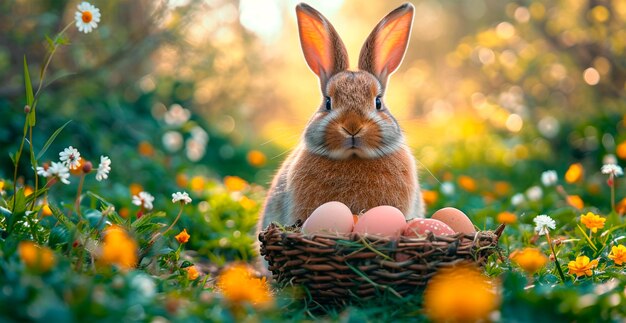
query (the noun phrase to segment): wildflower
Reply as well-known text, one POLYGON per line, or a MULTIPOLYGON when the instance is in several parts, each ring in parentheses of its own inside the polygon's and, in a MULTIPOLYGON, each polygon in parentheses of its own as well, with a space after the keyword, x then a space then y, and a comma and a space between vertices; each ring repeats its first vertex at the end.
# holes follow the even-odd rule
POLYGON ((90 173, 93 169, 93 165, 90 161, 86 161, 83 163, 81 163, 81 168, 83 173, 86 174, 90 173))
POLYGON ((544 215, 538 215, 538 216, 534 218, 535 227, 535 231, 540 235, 544 235, 548 233, 548 229, 555 229, 556 225, 556 223, 550 216, 544 215))
POLYGON ((105 231, 104 239, 99 259, 101 263, 111 265, 116 265, 123 269, 131 269, 135 267, 137 263, 137 254, 138 248, 137 244, 122 227, 115 225, 111 225, 105 231))
POLYGON ((621 215, 625 213, 626 213, 626 198, 624 198, 619 202, 617 203, 616 208, 616 212, 621 215))
POLYGON ((469 192, 473 192, 476 191, 477 187, 476 181, 472 178, 468 176, 464 175, 460 175, 458 179, 458 186, 469 192))
POLYGON ((132 203, 138 206, 141 206, 143 209, 150 210, 154 207, 153 206, 152 202, 153 202, 155 198, 150 194, 146 192, 142 191, 143 192, 140 192, 136 195, 132 197, 132 203))
POLYGON ((196 267, 197 266, 191 266, 184 268, 187 272, 187 276, 189 280, 194 280, 198 278, 200 274, 196 267))
POLYGON ((623 174, 623 169, 619 166, 615 164, 606 164, 601 167, 601 173, 609 175, 615 177, 622 176, 623 174))
POLYGON ((423 306, 426 314, 432 321, 453 321, 470 322, 482 320, 486 320, 491 312, 498 308, 499 300, 490 281, 480 273, 477 269, 467 266, 446 268, 440 270, 430 281, 425 289, 423 306))
POLYGON ((610 253, 609 252, 608 258, 614 261, 616 265, 620 265, 620 266, 626 263, 626 246, 619 244, 621 245, 615 246, 613 246, 610 253))
POLYGON ((49 165, 48 163, 44 163, 42 166, 38 166, 36 169, 38 175, 46 178, 51 176, 48 170, 49 169, 49 165))
POLYGON ((144 156, 149 157, 153 156, 155 152, 154 148, 149 142, 145 141, 141 141, 138 146, 138 148, 137 148, 139 153, 144 156))
POLYGON ((189 120, 191 116, 191 111, 182 107, 182 106, 178 104, 174 104, 169 107, 168 111, 164 115, 164 121, 169 125, 176 126, 180 126, 189 120))
POLYGON ((65 150, 59 153, 60 159, 60 160, 64 165, 70 169, 76 169, 80 166, 81 156, 77 149, 76 149, 71 146, 68 146, 70 147, 63 149, 65 150))
POLYGON ((139 184, 135 183, 131 183, 129 187, 129 190, 131 194, 131 196, 134 195, 138 195, 142 190, 143 192, 143 187, 139 184))
POLYGON ((557 183, 558 179, 557 172, 554 170, 547 170, 549 171, 544 171, 541 175, 541 181, 544 186, 548 187, 553 186, 557 183))
POLYGON ((25 188, 24 186, 24 196, 28 196, 34 193, 34 189, 30 186, 26 186, 25 188))
POLYGON ((581 223, 583 224, 594 233, 596 233, 598 229, 600 229, 604 228, 606 218, 603 218, 591 212, 589 212, 585 215, 581 215, 581 223))
POLYGON ((541 187, 537 186, 532 186, 526 191, 526 195, 530 201, 537 201, 541 199, 543 195, 543 191, 542 191, 541 187))
POLYGON ((175 238, 179 243, 183 244, 188 242, 190 237, 191 236, 187 233, 186 229, 183 229, 179 234, 175 236, 175 238))
POLYGON ((240 204, 244 209, 249 210, 253 208, 257 205, 257 202, 243 195, 239 201, 240 204))
POLYGON ((445 195, 450 196, 454 194, 455 190, 454 184, 450 182, 445 182, 441 184, 440 188, 441 192, 445 195))
POLYGON ((544 267, 548 260, 548 259, 539 249, 533 248, 526 248, 521 250, 517 250, 512 253, 509 258, 521 268, 529 274, 532 275, 540 269, 544 267))
POLYGON ((168 131, 163 135, 162 140, 163 146, 170 152, 174 152, 179 150, 182 146, 183 142, 183 137, 179 132, 175 131, 168 131))
POLYGON ((251 150, 247 155, 247 159, 249 164, 255 167, 259 167, 264 166, 267 160, 266 156, 261 151, 255 150, 251 150))
POLYGON ((565 178, 566 182, 571 183, 575 183, 580 181, 583 177, 584 173, 584 169, 581 163, 576 163, 571 165, 568 169, 565 174, 565 178))
POLYGON ((438 193, 436 191, 428 190, 422 190, 422 194, 424 202, 428 205, 432 205, 433 204, 437 201, 438 197, 438 193))
POLYGON ((509 193, 511 189, 511 185, 507 182, 503 181, 498 181, 494 183, 494 187, 495 193, 499 196, 507 196, 509 193))
POLYGON ((514 213, 508 212, 504 211, 506 212, 502 212, 497 215, 497 220, 499 223, 506 224, 512 224, 516 222, 517 221, 517 217, 514 213))
POLYGON ((591 261, 587 256, 578 256, 575 261, 570 261, 568 265, 569 273, 574 274, 578 277, 586 275, 589 276, 593 275, 592 269, 598 266, 598 261, 599 260, 595 259, 591 261))
POLYGON ((254 277, 251 268, 244 264, 235 264, 225 269, 220 275, 217 280, 216 286, 227 300, 232 303, 238 305, 244 303, 248 303, 258 307, 266 306, 272 304, 272 295, 270 291, 265 277, 261 278, 254 277))
POLYGON ((192 202, 192 200, 189 196, 187 192, 177 192, 172 194, 172 202, 175 203, 188 204, 192 202))
POLYGON ((579 209, 577 210, 581 210, 584 206, 584 203, 580 196, 576 195, 568 195, 567 198, 567 203, 573 207, 579 209))
POLYGON ((514 195, 513 195, 511 199, 511 204, 514 206, 518 206, 523 203, 525 202, 525 198, 523 194, 522 193, 518 193, 514 195))
POLYGON ((192 191, 199 192, 203 190, 205 188, 206 184, 204 177, 198 175, 191 178, 190 183, 190 188, 192 191))
POLYGON ((31 241, 21 241, 18 246, 18 251, 20 258, 27 268, 31 270, 43 273, 47 272, 54 266, 56 262, 54 254, 52 250, 44 246, 40 246, 35 243, 31 241))
POLYGON ((48 168, 48 172, 50 176, 56 177, 62 182, 65 184, 70 184, 69 180, 67 179, 70 177, 69 170, 65 164, 61 163, 51 162, 51 166, 48 168))
POLYGON ((101 17, 100 10, 91 4, 87 2, 82 2, 77 6, 77 10, 75 14, 75 18, 76 26, 78 30, 85 33, 89 33, 96 28, 99 22, 101 17))
POLYGON ((176 183, 178 186, 182 188, 187 186, 188 182, 189 182, 188 179, 187 175, 182 173, 180 173, 176 175, 176 183))
POLYGON ((616 149, 616 153, 618 157, 622 159, 626 159, 626 141, 624 141, 617 145, 616 149))
POLYGON ((226 176, 224 179, 224 184, 229 191, 241 191, 245 189, 247 187, 248 183, 244 180, 241 178, 237 176, 226 176))
POLYGON ((42 209, 42 216, 51 216, 53 213, 51 209, 47 203, 43 205, 41 211, 42 209))
POLYGON ((100 163, 98 167, 96 176, 96 180, 101 181, 108 178, 108 175, 111 169, 110 164, 111 166, 111 161, 108 156, 101 156, 100 159, 100 163))

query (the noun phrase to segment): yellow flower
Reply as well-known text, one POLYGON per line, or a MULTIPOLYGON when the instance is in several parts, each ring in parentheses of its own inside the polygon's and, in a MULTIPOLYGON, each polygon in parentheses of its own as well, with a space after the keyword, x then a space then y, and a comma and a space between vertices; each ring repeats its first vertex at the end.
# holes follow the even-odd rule
POLYGON ((502 212, 497 215, 497 222, 504 224, 512 224, 516 222, 517 221, 517 217, 514 213, 508 212, 504 211, 506 212, 502 212))
POLYGON ((175 238, 178 242, 182 244, 188 242, 188 241, 190 237, 191 236, 187 233, 186 229, 182 229, 184 230, 179 233, 179 234, 175 236, 175 238))
POLYGON ((225 298, 225 299, 234 304, 239 305, 243 303, 248 303, 258 307, 262 307, 270 305, 273 301, 272 295, 265 278, 257 278, 253 276, 251 268, 244 264, 235 264, 225 269, 218 278, 216 285, 225 298))
POLYGON ((460 267, 446 268, 442 269, 431 279, 426 288, 424 294, 424 310, 427 316, 432 320, 436 322, 475 321, 487 319, 489 314, 499 306, 499 299, 490 280, 483 276, 478 270, 473 267, 465 266, 460 267))
POLYGON ((104 240, 99 260, 101 263, 111 265, 116 265, 125 270, 134 268, 137 263, 137 256, 138 248, 137 244, 128 234, 124 229, 116 225, 112 225, 105 230, 104 240))
POLYGON ((548 260, 548 259, 539 249, 533 248, 526 248, 522 250, 517 250, 512 253, 509 258, 521 268, 528 273, 532 275, 539 270, 544 267, 548 260))
POLYGON ((246 181, 239 177, 235 176, 226 176, 224 179, 224 184, 229 191, 240 191, 244 190, 247 186, 248 184, 246 181))
POLYGON ((567 198, 567 203, 573 207, 579 210, 580 210, 584 207, 584 203, 580 196, 576 195, 568 195, 567 198))
POLYGON ((615 246, 613 246, 610 253, 607 257, 614 261, 616 265, 623 265, 626 261, 626 246, 619 244, 621 245, 615 246))
POLYGON ((458 183, 460 187, 469 192, 473 192, 477 190, 477 185, 474 179, 468 176, 462 175, 458 177, 458 183))
POLYGON ((583 177, 584 173, 584 169, 581 163, 576 163, 571 165, 568 169, 565 174, 565 178, 566 182, 571 183, 575 183, 580 181, 583 177))
POLYGON ((594 233, 596 233, 598 229, 600 229, 604 228, 605 223, 606 219, 599 216, 591 212, 589 212, 585 215, 581 215, 581 223, 583 224, 594 233))
POLYGON ((592 261, 586 256, 578 256, 575 261, 570 261, 568 265, 569 273, 572 274, 576 274, 577 277, 584 276, 584 275, 591 276, 593 268, 597 267, 598 263, 597 258, 592 261))
POLYGON ((30 186, 26 186, 24 189, 24 196, 28 196, 34 193, 34 191, 32 187, 30 186))
POLYGON ((261 167, 261 166, 265 165, 267 159, 265 155, 260 151, 256 150, 251 150, 247 155, 247 159, 250 165, 251 165, 255 167, 261 167))
POLYGON ((438 198, 438 194, 436 191, 428 190, 422 190, 422 193, 423 199, 427 206, 428 205, 432 205, 436 202, 438 198))
POLYGON ((205 186, 206 186, 206 182, 203 176, 194 176, 190 181, 190 189, 193 191, 199 192, 203 190, 204 190, 205 186))
POLYGON ((249 210, 253 208, 257 205, 257 202, 243 195, 239 201, 240 204, 244 209, 249 210))
POLYGON ((47 203, 45 204, 44 204, 41 210, 42 210, 42 216, 51 216, 53 213, 51 209, 47 203))
POLYGON ((21 241, 18 246, 18 252, 21 259, 28 269, 42 273, 48 272, 52 268, 56 262, 54 254, 52 250, 44 246, 40 246, 31 241, 21 241))
POLYGON ((187 272, 187 276, 189 280, 194 280, 198 278, 200 274, 196 267, 197 266, 191 266, 184 268, 187 272))

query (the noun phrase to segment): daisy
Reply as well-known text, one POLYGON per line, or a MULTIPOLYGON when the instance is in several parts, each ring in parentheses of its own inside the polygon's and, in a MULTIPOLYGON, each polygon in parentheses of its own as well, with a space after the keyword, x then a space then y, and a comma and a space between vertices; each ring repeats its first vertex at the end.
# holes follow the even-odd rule
POLYGON ((539 215, 533 219, 534 222, 536 226, 535 231, 540 235, 544 235, 548 233, 548 229, 555 229, 556 225, 556 222, 550 216, 544 215, 539 215))
POLYGON ((48 172, 49 176, 54 176, 58 178, 65 184, 70 184, 69 180, 68 179, 70 176, 69 170, 66 166, 65 164, 61 163, 51 162, 51 166, 48 168, 48 172))
POLYGON ((538 186, 532 186, 526 191, 526 195, 530 201, 537 201, 541 199, 543 195, 542 189, 538 186))
POLYGON ((555 170, 550 170, 543 172, 541 175, 541 181, 543 185, 547 187, 554 186, 557 182, 558 178, 557 174, 555 170))
POLYGON ((525 198, 523 194, 522 193, 518 193, 514 195, 513 195, 511 199, 511 204, 514 206, 518 206, 523 203, 525 202, 525 198))
POLYGON ((183 204, 187 204, 192 202, 192 200, 189 196, 187 192, 177 192, 172 194, 172 201, 173 203, 177 203, 179 202, 183 204))
POLYGON ((76 149, 71 146, 68 146, 70 147, 63 149, 65 150, 60 153, 59 152, 60 160, 66 166, 71 169, 75 169, 79 167, 81 159, 80 154, 77 149, 76 149))
POLYGON ((97 170, 96 179, 96 180, 101 181, 108 178, 108 175, 111 169, 110 164, 111 166, 111 161, 108 156, 101 156, 101 158, 99 166, 97 170))
POLYGON ((604 174, 613 175, 611 176, 617 177, 623 175, 623 169, 619 166, 615 164, 606 164, 602 166, 601 171, 604 174))
POLYGON ((38 166, 36 169, 38 175, 46 178, 51 176, 49 172, 49 165, 46 163, 45 162, 42 166, 38 166))
POLYGON ((133 196, 132 199, 132 203, 143 208, 147 210, 152 210, 153 206, 152 202, 154 201, 154 197, 150 194, 146 192, 143 191, 138 193, 138 195, 133 196))
POLYGON ((99 9, 87 2, 82 2, 77 6, 77 10, 75 14, 75 18, 76 26, 80 32, 88 33, 95 29, 100 21, 101 14, 99 9))

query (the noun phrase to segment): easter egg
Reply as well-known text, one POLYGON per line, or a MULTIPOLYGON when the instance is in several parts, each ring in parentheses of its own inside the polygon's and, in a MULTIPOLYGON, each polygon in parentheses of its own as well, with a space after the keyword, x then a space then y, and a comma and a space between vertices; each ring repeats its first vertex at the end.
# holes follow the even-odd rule
POLYGON ((302 227, 302 232, 306 234, 324 233, 329 234, 349 234, 352 230, 354 225, 354 221, 352 212, 344 203, 333 201, 324 204, 315 209, 309 217, 307 218, 302 227))
POLYGON ((448 207, 440 209, 433 214, 432 218, 440 221, 446 224, 456 232, 460 232, 470 234, 475 233, 476 231, 473 224, 469 218, 461 211, 455 208, 451 207, 448 207))
POLYGON ((395 237, 400 235, 406 226, 406 220, 402 212, 398 209, 392 206, 379 206, 369 210, 359 217, 358 221, 354 227, 354 233, 376 235, 388 237, 395 237))
POLYGON ((429 232, 431 232, 435 235, 452 235, 456 232, 446 224, 438 220, 434 219, 413 219, 407 223, 407 225, 402 235, 409 237, 425 235, 429 232))

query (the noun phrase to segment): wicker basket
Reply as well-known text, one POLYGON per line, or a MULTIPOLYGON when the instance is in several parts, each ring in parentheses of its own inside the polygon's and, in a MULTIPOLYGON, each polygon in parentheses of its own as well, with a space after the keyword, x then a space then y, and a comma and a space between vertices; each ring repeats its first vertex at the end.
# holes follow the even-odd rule
POLYGON ((300 232, 301 222, 291 227, 282 228, 272 223, 258 235, 261 245, 261 254, 267 260, 274 279, 281 286, 304 286, 314 301, 321 303, 345 303, 355 299, 363 300, 389 293, 401 297, 423 287, 439 268, 450 266, 466 261, 470 261, 482 266, 490 255, 496 251, 499 237, 504 228, 503 224, 494 231, 483 231, 472 234, 458 234, 446 236, 436 236, 431 234, 421 238, 400 237, 398 240, 379 237, 364 237, 354 233, 348 236, 340 236, 320 234, 312 235, 305 235, 300 232))

